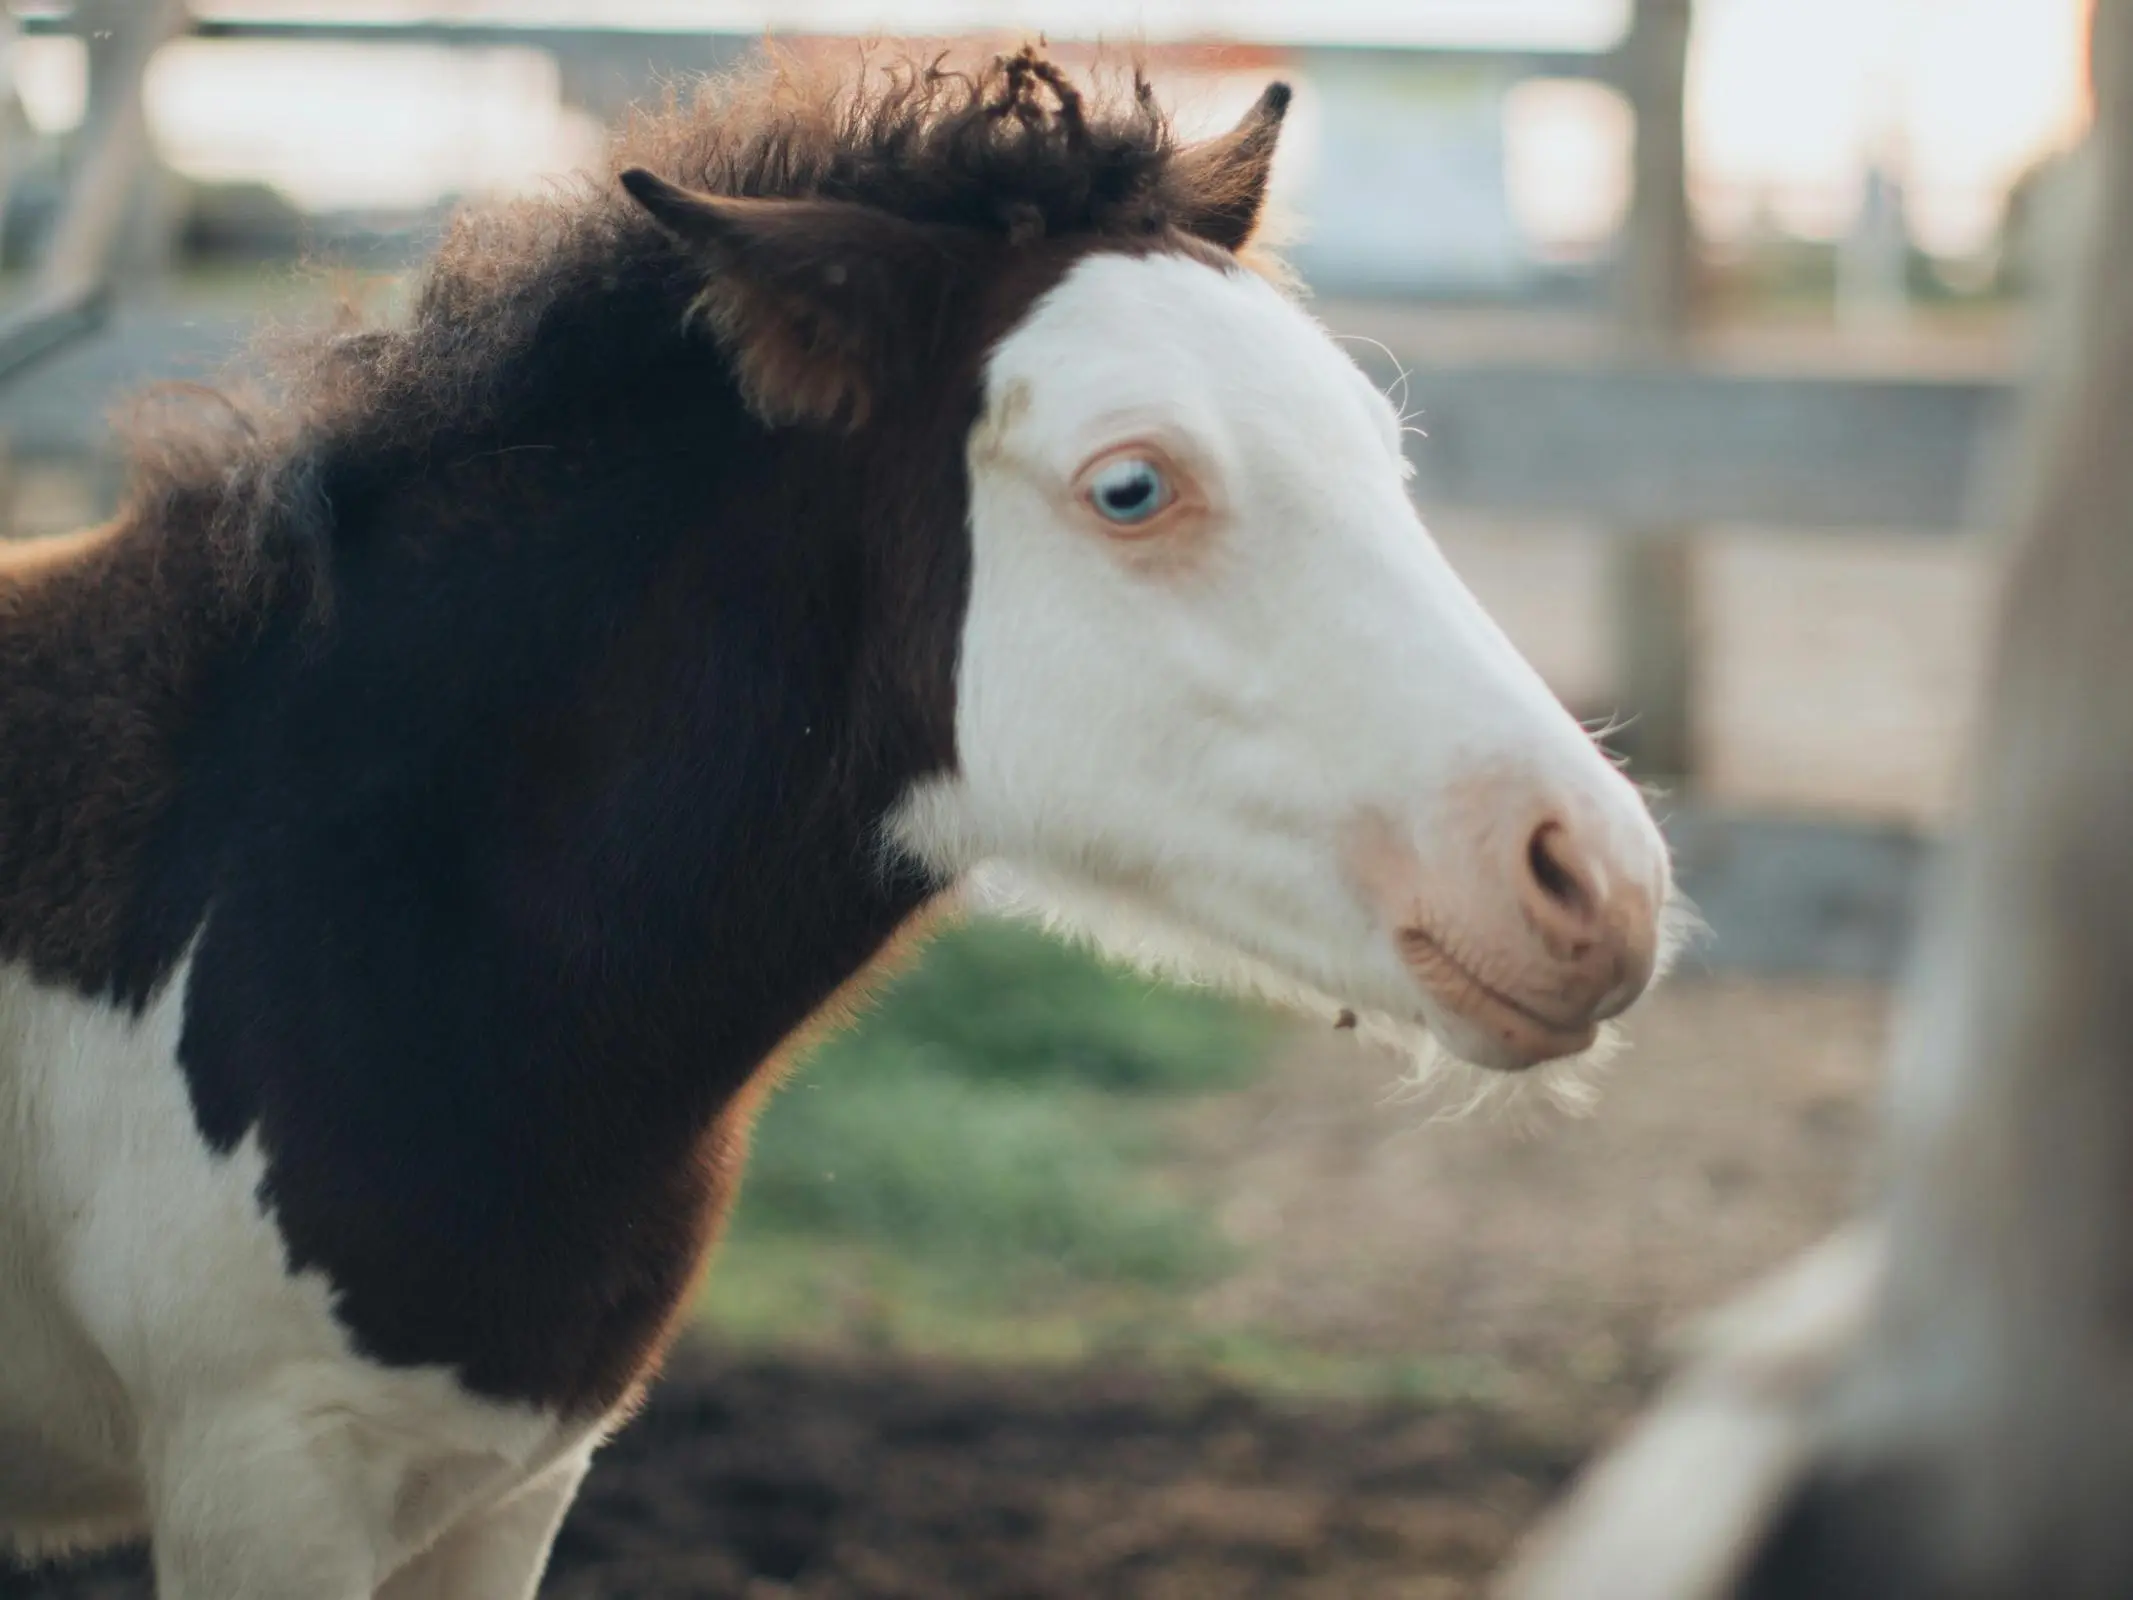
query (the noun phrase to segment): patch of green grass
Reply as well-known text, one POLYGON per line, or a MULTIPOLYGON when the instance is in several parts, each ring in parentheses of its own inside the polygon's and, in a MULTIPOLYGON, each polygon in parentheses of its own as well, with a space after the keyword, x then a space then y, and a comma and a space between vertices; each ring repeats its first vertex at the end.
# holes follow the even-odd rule
POLYGON ((1159 1320, 1172 1297, 1221 1273, 1232 1253, 1203 1211, 1160 1181, 1165 1102, 1249 1081, 1271 1037, 1265 1016, 1208 994, 1162 988, 1023 927, 978 921, 946 932, 855 1026, 827 1040, 772 1099, 759 1123, 741 1201, 706 1291, 705 1320, 719 1335, 751 1342, 856 1338, 916 1348, 985 1345, 1007 1352, 1072 1354, 1102 1325, 1159 1320))
POLYGON ((1262 1393, 1306 1398, 1399 1399, 1436 1404, 1496 1402, 1509 1390, 1501 1363, 1467 1354, 1423 1353, 1399 1357, 1360 1356, 1313 1349, 1263 1330, 1200 1326, 1178 1285, 1060 1282, 1013 1296, 984 1292, 894 1253, 818 1239, 801 1246, 798 1240, 742 1233, 723 1251, 707 1296, 706 1326, 725 1343, 745 1347, 775 1347, 782 1352, 861 1349, 1021 1367, 1067 1366, 1114 1361, 1214 1376, 1262 1393))
POLYGON ((1433 1356, 1363 1360, 1313 1350, 1257 1330, 1208 1326, 1194 1317, 1195 1298, 1237 1259, 1202 1205, 1165 1178, 1175 1112, 1193 1097, 1249 1083, 1275 1036, 1270 1017, 1211 995, 1159 987, 1018 925, 979 922, 947 931, 856 1025, 826 1041, 773 1098, 760 1121, 740 1203, 705 1290, 701 1325, 725 1343, 784 1350, 873 1348, 964 1361, 1043 1365, 1122 1360, 1216 1376, 1271 1393, 1451 1400, 1487 1398, 1499 1377, 1487 1363, 1433 1356))
POLYGON ((1022 924, 981 920, 953 928, 931 943, 919 965, 894 984, 859 1027, 832 1039, 815 1056, 812 1075, 834 1077, 847 1072, 878 1072, 885 1063, 1024 1090, 1066 1085, 1138 1094, 1189 1093, 1242 1084, 1256 1072, 1267 1037, 1266 1017, 1212 992, 1167 986, 1110 965, 1022 924))
POLYGON ((722 1248, 706 1294, 703 1324, 722 1341, 738 1346, 828 1350, 856 1348, 928 1355, 961 1361, 1025 1364, 1078 1363, 1120 1349, 1147 1350, 1139 1332, 1148 1326, 1175 1325, 1175 1288, 1138 1284, 1101 1284, 1058 1277, 1038 1282, 1019 1274, 987 1281, 876 1247, 741 1231, 722 1248))
POLYGON ((1210 1252, 1204 1229, 1191 1211, 1157 1191, 1136 1170, 1147 1143, 1131 1122, 1072 1089, 1041 1083, 1026 1089, 970 1079, 888 1052, 878 1059, 828 1062, 785 1090, 763 1122, 744 1192, 736 1230, 861 1241, 911 1256, 939 1275, 965 1276, 977 1287, 1003 1273, 1019 1279, 1068 1278, 1170 1283, 1191 1277, 1210 1252))

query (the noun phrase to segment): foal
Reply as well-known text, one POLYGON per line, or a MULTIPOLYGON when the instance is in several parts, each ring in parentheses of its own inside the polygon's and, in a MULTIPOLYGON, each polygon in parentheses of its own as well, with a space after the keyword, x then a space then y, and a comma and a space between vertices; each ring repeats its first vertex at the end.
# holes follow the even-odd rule
POLYGON ((857 88, 765 72, 635 126, 608 181, 458 221, 405 324, 319 340, 298 356, 273 407, 226 406, 220 426, 144 437, 126 512, 107 529, 0 557, 0 1530, 41 1549, 149 1530, 163 1600, 350 1600, 529 1596, 591 1453, 647 1385, 736 1185, 765 1062, 921 908, 981 862, 997 862, 1129 953, 1266 990, 1507 1069, 1582 1051, 1652 975, 1669 868, 1647 811, 1450 574, 1408 506, 1397 418, 1313 320, 1246 265, 1287 93, 1275 85, 1231 134, 1179 147, 1146 92, 1096 105, 1028 51, 970 79, 915 69, 857 88))

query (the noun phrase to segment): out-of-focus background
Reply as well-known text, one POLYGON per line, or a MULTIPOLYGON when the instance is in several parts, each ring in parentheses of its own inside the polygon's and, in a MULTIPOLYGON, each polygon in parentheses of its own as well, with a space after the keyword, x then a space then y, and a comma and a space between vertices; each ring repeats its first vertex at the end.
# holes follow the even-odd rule
MULTIPOLYGON (((1412 414, 1417 500, 1456 565, 1575 711, 1623 721, 1612 740, 1652 782, 1710 936, 1642 1008, 1589 1116, 1511 1098, 1451 1119, 1355 1042, 1113 973, 1028 931, 980 923, 951 931, 873 1012, 803 1065, 765 1117, 746 1194, 671 1384, 601 1469, 561 1543, 549 1593, 726 1596, 1466 1596, 1569 1473, 1647 1391, 1682 1320, 1822 1233, 1861 1191, 1892 980, 1904 969, 1923 871, 1956 809, 2020 441, 2017 392, 2039 354, 2044 264, 2080 168, 2086 0, 252 0, 83 0, 0 9, 0 534, 32 537, 94 520, 119 490, 103 416, 131 384, 215 373, 261 316, 292 317, 351 287, 388 303, 449 209, 598 163, 602 126, 669 79, 735 64, 772 31, 794 48, 839 53, 872 32, 1046 38, 1067 62, 1135 42, 1182 124, 1213 132, 1278 75, 1298 90, 1274 179, 1293 260, 1323 317, 1412 414)), ((0 1597, 136 1593, 113 1567, 0 1577, 0 1597)))

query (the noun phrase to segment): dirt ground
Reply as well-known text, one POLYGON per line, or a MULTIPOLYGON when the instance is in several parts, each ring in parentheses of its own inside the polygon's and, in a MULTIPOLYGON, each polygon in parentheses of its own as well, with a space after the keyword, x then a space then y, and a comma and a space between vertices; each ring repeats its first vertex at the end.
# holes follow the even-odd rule
MULTIPOLYGON (((1887 1017, 1882 993, 1856 988, 1680 981, 1640 1009, 1630 1052, 1604 1078, 1594 1114, 1574 1120, 1534 1105, 1444 1121, 1385 1099, 1387 1068, 1338 1037, 1308 1039, 1256 1088, 1189 1110, 1179 1184, 1205 1198, 1254 1259, 1195 1309, 1212 1327, 1266 1332, 1328 1353, 1415 1358, 1464 1375, 1468 1398, 1369 1402, 1279 1400, 1151 1371, 979 1371, 877 1357, 758 1362, 687 1351, 644 1416, 605 1454, 560 1541, 545 1594, 563 1600, 1102 1600, 1449 1599, 1483 1594, 1485 1575, 1580 1460, 1647 1391, 1674 1328, 1833 1224, 1859 1190, 1887 1017)), ((64 1573, 0 1575, 0 1600, 139 1600, 148 1593, 135 1558, 64 1573)))
POLYGON ((1217 1323, 1270 1329, 1320 1350, 1459 1362, 1506 1401, 1525 1408, 1557 1397, 1590 1408, 1597 1394, 1638 1391, 1685 1322, 1831 1228, 1865 1192, 1891 1002, 1877 986, 1679 979, 1657 991, 1627 1018, 1628 1042, 1612 1063, 1591 1075, 1589 1107, 1572 1116, 1526 1087, 1458 1115, 1458 1086, 1403 1104, 1384 1062, 1337 1035, 1310 1039, 1251 1091, 1202 1104, 1194 1114, 1192 1166, 1228 1232, 1248 1246, 1248 1268, 1209 1294, 1200 1314, 1217 1323))
MULTIPOLYGON (((1519 1436, 1514 1421, 1482 1408, 1275 1404, 1217 1386, 1129 1374, 982 1373, 907 1362, 728 1363, 695 1351, 678 1364, 653 1407, 605 1454, 559 1542, 543 1596, 564 1600, 953 1600, 977 1596, 1051 1600, 1245 1600, 1274 1596, 1345 1600, 1367 1595, 1434 1600, 1460 1595, 1570 1467, 1563 1449, 1519 1436)), ((64 1575, 0 1577, 4 1600, 148 1600, 137 1556, 64 1575)))

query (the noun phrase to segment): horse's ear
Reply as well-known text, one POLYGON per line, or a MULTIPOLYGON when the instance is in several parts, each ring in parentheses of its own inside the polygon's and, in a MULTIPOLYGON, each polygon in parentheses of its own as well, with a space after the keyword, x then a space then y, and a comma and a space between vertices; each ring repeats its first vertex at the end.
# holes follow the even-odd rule
POLYGON ((695 307, 710 323, 731 357, 744 397, 765 423, 863 424, 887 388, 905 379, 917 323, 930 321, 918 299, 928 281, 938 281, 938 245, 921 226, 859 204, 821 199, 759 199, 711 196, 676 186, 641 168, 631 168, 619 180, 641 207, 702 260, 705 282, 695 307))
POLYGON ((1271 83, 1237 125, 1226 133, 1182 148, 1171 160, 1171 173, 1178 198, 1177 222, 1188 232, 1236 253, 1249 241, 1262 216, 1276 144, 1292 95, 1288 83, 1271 83))

